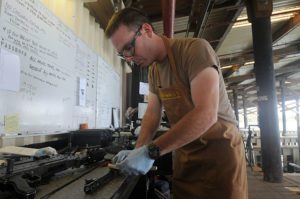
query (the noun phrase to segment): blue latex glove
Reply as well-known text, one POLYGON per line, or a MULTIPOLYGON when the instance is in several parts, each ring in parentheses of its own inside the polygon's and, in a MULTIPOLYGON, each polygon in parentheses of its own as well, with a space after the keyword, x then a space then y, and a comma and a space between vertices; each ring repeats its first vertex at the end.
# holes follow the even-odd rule
POLYGON ((142 174, 145 175, 151 168, 153 166, 154 160, 149 157, 148 153, 148 149, 146 145, 143 145, 145 146, 133 150, 130 152, 126 159, 125 159, 121 162, 116 164, 116 165, 121 171, 122 172, 131 175, 138 175, 142 174))
POLYGON ((52 156, 57 155, 57 153, 56 149, 55 149, 51 147, 43 147, 45 148, 41 148, 39 149, 35 152, 34 157, 38 157, 39 158, 45 156, 52 156))
POLYGON ((121 150, 120 152, 113 157, 112 162, 114 164, 119 163, 125 159, 132 150, 121 150))

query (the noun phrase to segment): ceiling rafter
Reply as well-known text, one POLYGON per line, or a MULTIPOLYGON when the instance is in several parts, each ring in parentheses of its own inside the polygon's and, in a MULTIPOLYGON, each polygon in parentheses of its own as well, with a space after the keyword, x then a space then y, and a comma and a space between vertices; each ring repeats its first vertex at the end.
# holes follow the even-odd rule
MULTIPOLYGON (((221 58, 220 61, 222 65, 223 66, 232 65, 236 65, 243 66, 246 62, 250 62, 254 61, 253 50, 248 50, 247 53, 245 53, 242 55, 234 58, 230 58, 229 55, 219 56, 221 58)), ((273 50, 273 58, 274 62, 277 62, 285 57, 289 55, 293 55, 294 54, 299 53, 300 41, 299 39, 299 41, 291 43, 289 46, 273 50)), ((231 75, 233 73, 225 73, 225 75, 223 76, 227 77, 231 75)), ((287 45, 289 44, 285 44, 285 46, 287 45)))
MULTIPOLYGON (((280 68, 275 70, 275 75, 278 76, 283 74, 287 74, 288 73, 290 75, 300 72, 300 66, 299 68, 300 62, 300 61, 295 61, 295 62, 288 64, 284 67, 282 67, 280 68)), ((237 76, 225 78, 226 83, 230 86, 230 84, 237 84, 242 82, 245 80, 251 79, 255 78, 255 75, 253 71, 249 73, 244 75, 237 76)))
MULTIPOLYGON (((237 9, 236 10, 232 10, 229 15, 227 19, 229 21, 236 21, 237 19, 240 15, 244 7, 243 8, 243 3, 241 1, 237 1, 237 3, 233 6, 236 6, 237 9)), ((226 27, 225 25, 224 31, 222 35, 218 40, 217 44, 213 44, 215 45, 215 51, 217 51, 220 47, 228 34, 232 27, 234 23, 229 23, 226 27)))
POLYGON ((290 32, 298 26, 299 26, 300 22, 300 13, 297 13, 296 15, 289 20, 286 24, 273 34, 272 39, 273 37, 273 44, 278 42, 279 41, 284 37, 290 32))
MULTIPOLYGON (((273 33, 272 37, 273 39, 272 41, 273 45, 275 44, 281 39, 298 26, 299 26, 300 22, 300 13, 298 13, 293 17, 288 21, 288 22, 284 24, 284 26, 274 33, 273 33)), ((237 66, 234 68, 229 68, 224 75, 226 77, 230 76, 231 75, 238 69, 243 66, 246 62, 253 61, 254 57, 253 53, 253 49, 246 50, 247 52, 248 53, 245 52, 241 57, 243 57, 245 61, 243 62, 239 61, 238 63, 234 63, 237 66)), ((278 53, 274 52, 274 58, 276 58, 275 61, 278 61, 284 57, 281 55, 287 53, 286 49, 282 50, 278 48, 277 52, 278 53)), ((299 45, 297 45, 295 51, 293 52, 299 52, 299 45)), ((224 65, 228 65, 230 64, 228 63, 224 65)), ((233 63, 229 63, 231 64, 233 64, 233 63)), ((288 48, 290 47, 285 47, 288 48)), ((241 60, 240 58, 238 59, 241 60)))

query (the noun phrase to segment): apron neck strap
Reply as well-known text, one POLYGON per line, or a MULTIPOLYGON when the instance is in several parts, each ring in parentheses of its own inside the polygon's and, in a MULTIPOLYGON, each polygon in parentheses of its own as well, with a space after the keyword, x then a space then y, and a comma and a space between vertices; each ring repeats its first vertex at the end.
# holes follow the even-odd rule
POLYGON ((170 42, 168 38, 162 35, 161 37, 164 43, 165 49, 166 47, 168 59, 171 66, 172 75, 173 73, 175 76, 176 83, 178 87, 179 87, 188 94, 189 93, 186 87, 180 77, 175 63, 175 59, 173 53, 171 49, 170 42))
POLYGON ((152 66, 153 70, 152 73, 150 73, 151 76, 153 72, 153 76, 152 78, 154 81, 154 76, 155 76, 157 77, 155 82, 154 83, 156 87, 161 88, 161 84, 159 71, 158 68, 157 63, 153 63, 152 66))

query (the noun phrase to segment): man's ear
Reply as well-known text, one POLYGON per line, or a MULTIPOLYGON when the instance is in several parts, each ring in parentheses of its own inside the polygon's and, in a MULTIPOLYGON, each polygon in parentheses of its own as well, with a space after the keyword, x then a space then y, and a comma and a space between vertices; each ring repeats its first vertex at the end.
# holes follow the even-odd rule
POLYGON ((151 37, 153 32, 153 29, 151 25, 147 23, 145 23, 142 25, 142 29, 147 33, 147 35, 151 37))

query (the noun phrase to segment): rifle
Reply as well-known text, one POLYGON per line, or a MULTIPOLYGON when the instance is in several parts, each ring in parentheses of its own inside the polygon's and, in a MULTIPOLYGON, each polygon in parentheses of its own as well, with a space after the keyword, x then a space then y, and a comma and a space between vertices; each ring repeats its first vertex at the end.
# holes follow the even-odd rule
POLYGON ((31 199, 35 198, 36 192, 35 186, 36 187, 44 181, 50 178, 56 173, 63 171, 69 168, 77 168, 83 165, 88 165, 98 161, 103 160, 106 153, 104 149, 98 146, 95 146, 86 148, 86 154, 70 154, 66 155, 60 154, 52 157, 48 157, 38 160, 31 158, 30 159, 16 162, 14 162, 14 159, 7 159, 7 166, 0 167, 0 190, 5 191, 11 191, 15 193, 18 198, 31 199))

